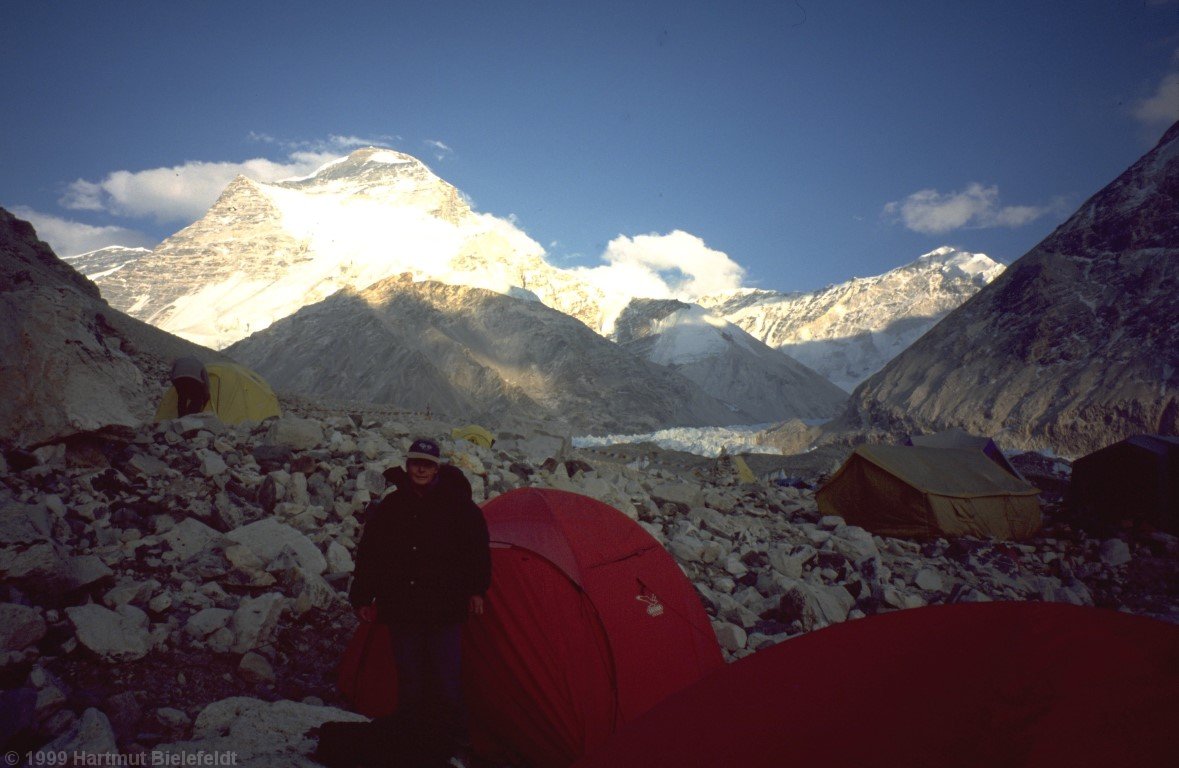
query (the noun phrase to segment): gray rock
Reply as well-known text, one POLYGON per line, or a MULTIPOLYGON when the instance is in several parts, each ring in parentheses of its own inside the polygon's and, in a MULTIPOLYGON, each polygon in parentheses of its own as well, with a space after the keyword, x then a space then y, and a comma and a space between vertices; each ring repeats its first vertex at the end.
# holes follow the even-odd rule
POLYGON ((200 469, 203 475, 207 477, 215 477, 223 474, 228 471, 228 466, 222 457, 213 451, 204 450, 197 453, 200 460, 200 469))
POLYGON ((19 651, 40 641, 47 633, 47 626, 40 612, 35 608, 14 604, 0 604, 0 652, 19 651))
POLYGON ((354 561, 351 554, 346 547, 336 541, 332 541, 328 546, 325 560, 326 559, 328 567, 328 572, 333 574, 342 573, 352 573, 355 569, 354 561))
POLYGON ((239 664, 238 671, 242 678, 252 683, 267 683, 274 682, 276 678, 273 667, 267 659, 259 654, 251 651, 246 653, 242 658, 239 664))
POLYGON ((193 518, 186 518, 161 537, 181 559, 185 560, 208 549, 212 544, 224 540, 224 535, 213 528, 193 518))
POLYGON ((55 542, 42 541, 28 546, 17 545, 0 549, 0 577, 35 595, 48 595, 71 590, 75 587, 76 577, 72 563, 64 548, 55 542))
POLYGON ((192 615, 185 624, 185 631, 190 635, 198 639, 207 637, 222 628, 227 626, 233 616, 233 612, 226 609, 213 607, 203 609, 192 615))
POLYGON ((320 707, 289 701, 266 702, 248 697, 235 697, 211 703, 196 717, 190 741, 161 744, 153 748, 163 754, 163 764, 174 765, 168 760, 188 755, 218 753, 235 755, 236 764, 240 766, 310 768, 317 766, 307 756, 314 750, 316 743, 307 733, 327 721, 364 722, 366 717, 332 707, 320 707))
POLYGON ((61 765, 55 759, 60 754, 93 756, 100 759, 106 756, 118 756, 119 752, 114 731, 107 716, 96 708, 88 708, 83 714, 67 731, 47 744, 38 751, 30 762, 31 765, 61 765))
POLYGON ((799 621, 804 630, 808 631, 826 625, 845 621, 855 602, 854 598, 844 587, 811 584, 791 579, 782 579, 780 585, 783 589, 783 593, 779 600, 779 608, 783 622, 799 621))
POLYGON ((662 501, 685 505, 691 507, 703 506, 703 491, 699 484, 664 482, 655 484, 651 487, 650 496, 655 499, 662 501))
POLYGON ((147 655, 150 649, 150 636, 139 618, 122 614, 94 604, 67 608, 66 613, 74 626, 78 641, 105 662, 121 662, 137 660, 147 655))
POLYGON ((1099 556, 1102 562, 1111 567, 1117 567, 1128 563, 1132 558, 1131 552, 1127 543, 1121 539, 1114 538, 1102 542, 1099 551, 1099 556))
POLYGON ((51 531, 49 517, 45 508, 40 506, 3 500, 0 504, 0 547, 7 547, 32 544, 43 540, 49 536, 51 531))
POLYGON ((271 423, 266 434, 266 442, 271 445, 278 445, 287 446, 295 450, 310 450, 321 444, 324 439, 323 427, 319 422, 290 416, 286 416, 275 420, 271 423))
MULTIPOLYGON (((833 537, 830 541, 832 548, 854 562, 865 558, 878 557, 880 554, 872 534, 861 527, 839 524, 833 531, 833 537)), ((835 518, 842 522, 842 518, 835 518)))
POLYGON ((290 548, 296 555, 301 567, 312 573, 321 574, 328 568, 326 560, 315 544, 299 531, 272 518, 266 518, 229 532, 226 537, 247 547, 265 562, 273 561, 285 548, 290 548))
POLYGON ((735 652, 745 648, 748 638, 746 631, 741 627, 728 622, 720 622, 714 624, 714 630, 718 641, 721 647, 731 652, 735 652))
POLYGON ((137 453, 128 461, 126 466, 131 473, 142 477, 146 477, 150 478, 164 476, 170 472, 170 468, 167 463, 148 454, 141 453, 137 453))
POLYGON ((73 573, 73 581, 75 588, 87 586, 95 583, 113 575, 113 571, 98 557, 94 555, 83 555, 70 559, 70 566, 73 573))
POLYGON ((808 545, 803 545, 790 548, 784 547, 777 547, 770 550, 768 554, 770 565, 775 571, 784 576, 794 579, 801 578, 805 564, 817 555, 817 549, 808 545))
POLYGON ((270 641, 285 606, 285 599, 281 593, 269 593, 258 597, 244 600, 232 617, 232 630, 234 634, 233 650, 237 653, 244 653, 270 641))
POLYGON ((942 577, 938 572, 928 568, 924 568, 918 572, 914 580, 914 584, 919 588, 925 591, 934 592, 941 592, 944 588, 944 583, 942 577))
POLYGON ((164 707, 156 710, 155 715, 156 719, 167 728, 174 729, 179 729, 184 728, 191 724, 191 719, 184 711, 171 707, 164 707))

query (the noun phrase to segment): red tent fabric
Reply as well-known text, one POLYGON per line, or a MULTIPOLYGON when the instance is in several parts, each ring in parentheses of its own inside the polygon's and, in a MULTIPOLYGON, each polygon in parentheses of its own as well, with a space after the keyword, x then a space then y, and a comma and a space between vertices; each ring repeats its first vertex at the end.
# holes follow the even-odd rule
POLYGON ((567 765, 602 742, 622 723, 637 717, 657 702, 724 664, 714 633, 694 588, 665 549, 635 522, 608 505, 586 496, 557 490, 526 488, 505 493, 483 505, 492 541, 493 580, 485 616, 470 622, 464 635, 464 670, 474 738, 487 738, 536 767, 567 765))
POLYGON ((397 678, 388 625, 361 621, 341 658, 338 670, 337 686, 342 696, 357 712, 373 718, 391 714, 396 708, 397 678))
MULTIPOLYGON (((492 582, 484 615, 468 621, 463 637, 464 679, 476 751, 499 754, 538 768, 567 765, 606 741, 619 725, 642 714, 659 701, 724 665, 718 643, 694 588, 665 549, 642 528, 613 507, 586 496, 557 490, 528 488, 511 491, 486 503, 483 508, 492 543, 492 582)), ((386 628, 361 624, 342 660, 339 676, 340 690, 357 711, 374 717, 392 712, 395 705, 395 672, 386 628)))
POLYGON ((1174 764, 1178 753, 1172 733, 1179 716, 1179 628, 1161 621, 1104 610, 1046 603, 993 603, 938 606, 882 615, 838 625, 788 641, 730 665, 669 698, 621 730, 604 746, 576 764, 576 768, 704 766, 754 768, 789 765, 938 767, 951 766, 1153 766, 1174 764))

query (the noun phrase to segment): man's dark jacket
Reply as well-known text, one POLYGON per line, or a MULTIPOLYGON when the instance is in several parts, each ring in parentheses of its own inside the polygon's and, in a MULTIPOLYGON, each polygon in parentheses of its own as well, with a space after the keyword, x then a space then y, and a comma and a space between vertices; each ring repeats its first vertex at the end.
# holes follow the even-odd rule
POLYGON ((480 508, 472 501, 470 486, 457 468, 443 465, 435 482, 420 496, 406 478, 396 490, 368 509, 349 597, 354 607, 369 605, 375 599, 380 620, 391 624, 404 623, 439 625, 460 623, 467 618, 469 597, 482 594, 490 587, 491 569, 487 527, 480 508))

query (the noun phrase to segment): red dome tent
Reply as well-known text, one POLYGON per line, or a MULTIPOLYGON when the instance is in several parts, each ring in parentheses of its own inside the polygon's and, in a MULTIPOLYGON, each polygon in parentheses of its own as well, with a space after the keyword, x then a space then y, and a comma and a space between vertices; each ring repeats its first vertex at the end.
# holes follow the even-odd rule
POLYGON ((1179 715, 1179 627, 1156 620, 1099 609, 1041 603, 983 603, 931 607, 886 614, 834 626, 784 643, 732 664, 672 696, 621 730, 603 747, 577 763, 576 768, 717 766, 776 768, 785 765, 937 767, 1050 766, 1151 766, 1175 764, 1173 729, 1179 715))
POLYGON ((487 734, 535 767, 567 765, 603 741, 622 723, 631 720, 667 696, 724 664, 712 629, 694 588, 665 549, 637 524, 608 505, 588 497, 558 490, 526 488, 512 491, 487 502, 483 507, 492 540, 493 581, 486 615, 470 623, 464 637, 465 669, 473 729, 487 734))
MULTIPOLYGON (((557 490, 526 488, 505 493, 483 505, 492 544, 492 581, 485 615, 469 621, 464 632, 464 674, 473 738, 478 752, 497 751, 537 768, 567 765, 604 742, 621 724, 630 721, 666 697, 724 665, 716 638, 693 586, 666 550, 636 523, 608 505, 586 496, 557 490)), ((370 715, 388 714, 395 704, 394 679, 387 639, 364 643, 362 627, 341 666, 341 689, 357 710, 370 715)))

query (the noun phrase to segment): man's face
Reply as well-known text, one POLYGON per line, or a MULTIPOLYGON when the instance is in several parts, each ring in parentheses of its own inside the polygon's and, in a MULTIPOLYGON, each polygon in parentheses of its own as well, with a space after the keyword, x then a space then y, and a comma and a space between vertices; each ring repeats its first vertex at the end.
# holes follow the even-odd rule
POLYGON ((420 459, 410 459, 407 463, 407 470, 410 477, 411 481, 415 486, 422 487, 429 485, 438 474, 439 469, 437 464, 431 461, 420 459))

